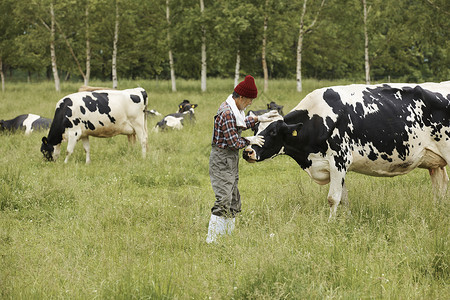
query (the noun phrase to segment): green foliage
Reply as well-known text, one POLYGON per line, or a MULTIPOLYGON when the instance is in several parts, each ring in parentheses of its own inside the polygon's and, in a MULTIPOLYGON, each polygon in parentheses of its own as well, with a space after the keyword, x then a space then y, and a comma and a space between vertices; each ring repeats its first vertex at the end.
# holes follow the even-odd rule
MULTIPOLYGON (((146 158, 142 160, 139 145, 130 146, 123 135, 108 139, 90 138, 92 164, 85 165, 85 153, 79 143, 67 165, 62 157, 54 163, 44 162, 39 149, 43 132, 36 132, 29 136, 18 134, 0 134, 0 298, 11 299, 45 298, 84 299, 96 298, 107 299, 312 299, 336 298, 351 299, 383 298, 394 299, 448 299, 450 295, 449 199, 434 203, 428 171, 417 170, 407 175, 391 178, 378 178, 349 173, 346 182, 349 192, 351 215, 340 207, 336 221, 328 222, 327 186, 316 185, 290 157, 282 156, 262 163, 250 164, 240 161, 240 188, 244 211, 238 216, 235 232, 214 246, 204 243, 214 195, 209 183, 208 166, 213 116, 233 88, 232 80, 210 79, 211 92, 198 92, 198 81, 179 80, 176 93, 172 93, 169 81, 120 81, 120 88, 144 87, 149 93, 149 107, 164 114, 173 113, 184 98, 196 104, 196 124, 179 131, 156 133, 150 131, 159 119, 149 118, 149 150, 146 158)), ((56 102, 63 96, 53 91, 51 82, 37 84, 10 83, 0 97, 0 117, 5 120, 28 111, 51 118, 56 102)), ((261 109, 272 100, 285 106, 285 113, 296 106, 302 97, 315 88, 350 82, 305 80, 302 95, 295 92, 295 80, 273 80, 270 91, 260 95, 250 108, 261 109)), ((79 83, 62 83, 63 95, 77 90, 79 83)), ((261 79, 256 79, 257 87, 262 86, 261 79)), ((94 81, 93 85, 111 85, 94 81)), ((63 157, 66 144, 62 144, 63 157)))
MULTIPOLYGON (((206 32, 208 77, 229 78, 233 76, 238 48, 241 56, 241 74, 263 75, 261 59, 263 23, 264 17, 268 17, 266 60, 270 78, 296 78, 296 54, 300 17, 303 4, 302 0, 288 1, 256 1, 205 1, 205 12, 200 14, 199 0, 171 0, 169 4, 171 13, 170 26, 166 22, 166 1, 160 0, 144 1, 119 0, 120 20, 118 51, 118 75, 120 79, 161 78, 170 79, 168 56, 169 45, 173 53, 176 78, 196 79, 200 76, 202 27, 206 32), (171 46, 167 41, 167 31, 171 33, 171 46)), ((407 81, 412 82, 448 80, 450 58, 449 17, 449 2, 445 0, 427 1, 367 0, 369 11, 368 17, 369 55, 372 79, 379 81, 407 81)), ((303 77, 321 79, 364 78, 364 45, 362 5, 360 0, 327 0, 312 31, 305 35, 303 50, 302 71, 303 77)), ((81 1, 65 0, 55 2, 55 17, 62 31, 57 30, 56 41, 56 51, 58 68, 65 77, 79 80, 81 76, 77 66, 63 38, 64 33, 84 71, 86 58, 86 21, 90 32, 92 79, 110 80, 114 26, 114 0, 87 0, 81 1), (89 8, 89 19, 85 17, 86 4, 89 8)), ((35 74, 44 77, 50 75, 49 32, 50 17, 48 0, 18 1, 4 0, 0 5, 0 54, 7 77, 14 71, 35 74)), ((308 1, 305 23, 310 24, 321 1, 308 1)))

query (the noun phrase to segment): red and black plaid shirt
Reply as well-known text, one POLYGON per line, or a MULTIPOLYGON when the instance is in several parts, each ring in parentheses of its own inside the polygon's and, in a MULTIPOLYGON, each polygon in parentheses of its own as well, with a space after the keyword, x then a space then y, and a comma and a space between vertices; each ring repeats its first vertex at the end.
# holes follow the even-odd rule
POLYGON ((214 128, 212 141, 212 145, 215 145, 223 149, 227 148, 236 149, 236 150, 241 149, 249 145, 248 141, 240 136, 241 129, 245 130, 246 129, 254 127, 256 123, 254 118, 249 116, 245 118, 246 128, 238 128, 236 123, 236 119, 232 111, 230 106, 224 101, 220 106, 214 121, 214 128))

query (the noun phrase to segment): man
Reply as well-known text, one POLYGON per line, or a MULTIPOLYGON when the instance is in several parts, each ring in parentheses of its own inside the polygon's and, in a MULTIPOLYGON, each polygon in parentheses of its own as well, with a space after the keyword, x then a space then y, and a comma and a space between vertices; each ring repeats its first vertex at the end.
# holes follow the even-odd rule
POLYGON ((211 210, 211 215, 206 242, 211 243, 216 241, 218 236, 231 233, 235 225, 235 215, 241 211, 241 205, 240 194, 238 188, 238 181, 239 177, 238 172, 239 150, 251 144, 262 146, 265 140, 260 136, 241 137, 242 130, 253 128, 257 122, 265 122, 276 116, 278 112, 272 111, 259 116, 252 116, 245 117, 244 111, 252 102, 257 96, 257 89, 254 79, 251 75, 247 75, 244 81, 240 82, 235 88, 233 93, 219 107, 217 114, 214 118, 214 127, 212 141, 212 147, 209 164, 209 170, 212 188, 215 194, 216 200, 211 210))

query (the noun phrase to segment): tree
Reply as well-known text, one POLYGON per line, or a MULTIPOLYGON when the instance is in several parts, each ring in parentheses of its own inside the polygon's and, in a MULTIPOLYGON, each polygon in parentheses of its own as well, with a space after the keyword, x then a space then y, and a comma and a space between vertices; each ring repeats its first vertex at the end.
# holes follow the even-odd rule
POLYGON ((113 89, 117 89, 118 84, 117 79, 117 48, 119 29, 119 9, 118 0, 115 0, 115 16, 114 37, 113 43, 112 64, 112 73, 113 89))
POLYGON ((298 36, 297 49, 297 66, 296 70, 297 78, 296 76, 297 84, 297 91, 300 92, 302 91, 302 73, 301 67, 302 57, 303 43, 304 35, 310 33, 312 29, 315 25, 317 21, 320 11, 324 5, 325 0, 321 0, 320 6, 316 13, 314 18, 310 25, 305 25, 305 19, 307 8, 307 0, 303 0, 303 6, 300 21, 300 27, 298 36))
MULTIPOLYGON (((365 47, 364 45, 365 53, 365 74, 366 84, 370 84, 370 72, 369 53, 369 42, 367 30, 367 19, 368 11, 367 7, 366 0, 362 0, 363 6, 363 13, 364 25, 364 29, 365 47)), ((370 6, 369 9, 370 11, 370 6)))
MULTIPOLYGON (((55 86, 56 91, 59 92, 61 91, 60 86, 60 79, 58 73, 56 57, 55 46, 55 16, 53 2, 52 3, 51 1, 50 6, 51 24, 49 29, 50 31, 50 41, 51 61, 53 74, 54 78, 55 86)), ((48 25, 42 20, 44 26, 48 27, 48 25)))
MULTIPOLYGON (((206 51, 206 29, 204 24, 202 24, 201 27, 201 34, 202 32, 201 39, 202 40, 201 47, 201 88, 202 92, 205 92, 207 88, 206 86, 207 70, 207 65, 206 58, 207 60, 206 51)), ((200 10, 202 17, 204 14, 204 0, 200 0, 200 10)))
POLYGON ((85 35, 86 39, 86 73, 84 77, 84 85, 89 85, 91 66, 90 64, 91 60, 91 52, 90 39, 89 12, 89 0, 86 0, 85 17, 86 26, 85 27, 86 31, 85 35))
POLYGON ((269 15, 268 8, 269 0, 265 0, 264 13, 264 23, 263 28, 262 49, 262 65, 264 77, 264 92, 268 92, 268 73, 266 57, 266 49, 267 39, 268 13, 269 15))
POLYGON ((168 51, 169 61, 170 71, 170 75, 172 87, 172 92, 176 92, 176 81, 175 76, 174 63, 171 45, 170 24, 171 26, 170 13, 170 0, 166 0, 166 11, 167 27, 168 25, 167 32, 167 41, 169 49, 168 51))

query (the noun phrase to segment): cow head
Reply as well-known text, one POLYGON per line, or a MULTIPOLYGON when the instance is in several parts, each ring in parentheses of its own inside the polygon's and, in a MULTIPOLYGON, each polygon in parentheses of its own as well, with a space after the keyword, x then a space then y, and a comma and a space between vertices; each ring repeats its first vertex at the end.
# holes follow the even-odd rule
POLYGON ((264 127, 260 125, 257 135, 263 136, 265 141, 263 146, 251 145, 246 148, 243 152, 243 158, 249 162, 263 161, 264 160, 285 153, 285 147, 289 144, 291 140, 296 139, 302 125, 301 123, 293 125, 289 125, 284 122, 284 120, 277 120, 267 124, 263 123, 264 127))
POLYGON ((180 103, 178 107, 179 108, 177 112, 179 113, 190 112, 188 111, 195 112, 192 110, 198 106, 199 105, 195 104, 191 104, 189 100, 182 100, 184 101, 180 103))
POLYGON ((276 104, 274 101, 271 101, 271 102, 267 104, 267 109, 270 110, 277 110, 280 115, 283 116, 284 116, 283 109, 284 106, 276 104))
POLYGON ((47 159, 48 161, 52 161, 54 160, 53 155, 54 150, 54 146, 48 143, 47 137, 43 137, 42 139, 42 143, 41 148, 40 150, 46 160, 47 159))

